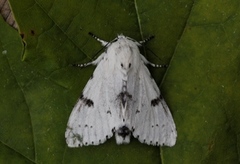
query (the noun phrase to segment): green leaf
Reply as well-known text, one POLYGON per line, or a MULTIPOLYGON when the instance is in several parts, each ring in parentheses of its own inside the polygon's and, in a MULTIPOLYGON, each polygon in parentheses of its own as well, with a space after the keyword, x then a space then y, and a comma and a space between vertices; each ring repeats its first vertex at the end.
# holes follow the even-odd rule
POLYGON ((4 22, 0 20, 1 75, 0 82, 0 90, 2 94, 0 106, 0 136, 1 146, 0 161, 5 163, 10 160, 15 164, 17 160, 22 163, 161 163, 239 163, 239 107, 239 61, 240 23, 239 4, 238 0, 218 1, 214 0, 210 2, 206 0, 194 1, 190 0, 178 1, 125 1, 79 1, 75 0, 69 1, 60 0, 56 1, 23 0, 19 1, 10 0, 11 7, 17 21, 22 38, 4 22), (160 87, 164 97, 171 109, 177 128, 178 133, 177 144, 173 147, 163 147, 159 153, 159 147, 148 146, 133 139, 129 145, 123 145, 119 146, 115 144, 114 137, 102 145, 77 148, 68 148, 65 142, 64 134, 69 115, 78 97, 94 69, 93 67, 78 69, 68 65, 75 63, 82 63, 90 61, 101 47, 98 42, 88 36, 88 32, 92 32, 106 41, 110 41, 118 34, 122 33, 139 41, 153 34, 157 37, 147 45, 161 60, 157 59, 146 49, 145 54, 150 61, 157 61, 154 63, 169 64, 168 69, 150 69, 153 76, 160 87))
POLYGON ((31 121, 29 115, 29 107, 27 106, 25 97, 22 91, 22 87, 28 83, 23 83, 26 78, 32 74, 28 72, 25 72, 26 68, 25 64, 21 62, 21 58, 22 48, 21 39, 17 35, 16 31, 12 29, 0 19, 0 35, 1 59, 0 61, 1 65, 1 69, 0 91, 1 95, 0 104, 0 133, 1 147, 0 149, 1 153, 0 157, 4 157, 0 159, 2 159, 8 156, 10 160, 15 161, 22 156, 26 156, 26 159, 33 160, 34 158, 34 148, 32 132, 32 126, 31 121), (24 81, 19 81, 16 77, 16 70, 18 74, 17 76, 21 77, 24 81), (11 153, 12 154, 14 158, 11 157, 11 153))
POLYGON ((240 18, 239 1, 232 0, 230 1, 212 1, 202 0, 195 2, 181 38, 174 54, 168 70, 162 87, 170 106, 173 111, 178 131, 178 141, 173 151, 169 150, 163 152, 169 163, 175 163, 176 159, 180 163, 239 163, 239 145, 240 119, 239 104, 240 92, 237 91, 240 89, 239 63, 240 23, 240 18))

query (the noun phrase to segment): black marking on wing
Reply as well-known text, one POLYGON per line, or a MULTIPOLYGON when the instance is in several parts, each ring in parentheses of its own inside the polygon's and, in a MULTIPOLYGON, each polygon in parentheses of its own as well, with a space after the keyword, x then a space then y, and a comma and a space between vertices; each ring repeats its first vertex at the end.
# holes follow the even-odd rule
POLYGON ((132 132, 136 131, 135 130, 134 126, 133 128, 132 126, 132 132))
POLYGON ((83 137, 81 135, 74 133, 73 132, 73 136, 79 141, 82 142, 83 141, 83 137))
POLYGON ((90 78, 91 79, 93 79, 93 73, 90 78))
POLYGON ((136 113, 136 114, 140 113, 140 112, 137 108, 136 113))
POLYGON ((130 131, 128 127, 124 126, 120 127, 117 131, 117 134, 125 139, 125 137, 129 135, 131 131, 130 131))
POLYGON ((94 105, 93 101, 89 99, 86 99, 86 105, 88 105, 90 107, 94 105))
POLYGON ((94 106, 94 102, 92 100, 85 97, 83 96, 85 95, 81 94, 80 98, 83 102, 83 104, 84 102, 86 106, 87 105, 89 107, 94 106))
MULTIPOLYGON (((161 102, 165 100, 163 99, 162 95, 160 95, 160 96, 152 100, 151 101, 151 106, 153 106, 154 107, 159 105, 159 103, 163 103, 161 102)), ((166 115, 168 115, 168 111, 166 107, 167 106, 162 105, 163 108, 166 115)))
POLYGON ((153 106, 153 107, 158 105, 160 102, 162 98, 161 94, 160 96, 152 100, 151 101, 151 106, 153 106))
POLYGON ((159 98, 162 99, 163 99, 162 95, 160 95, 159 98))
POLYGON ((84 97, 82 93, 79 98, 82 99, 84 99, 82 98, 84 97))
POLYGON ((126 104, 127 100, 131 99, 132 98, 132 94, 131 96, 126 90, 125 92, 121 92, 118 96, 121 101, 124 107, 126 104))
POLYGON ((112 130, 112 134, 113 133, 116 131, 115 126, 112 130))

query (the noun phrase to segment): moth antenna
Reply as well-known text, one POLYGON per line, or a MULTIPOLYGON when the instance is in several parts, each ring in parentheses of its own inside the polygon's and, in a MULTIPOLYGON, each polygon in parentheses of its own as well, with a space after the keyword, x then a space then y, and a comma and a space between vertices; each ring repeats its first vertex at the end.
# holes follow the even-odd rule
POLYGON ((98 41, 104 46, 105 46, 110 42, 107 42, 101 39, 94 34, 90 32, 88 34, 94 38, 94 39, 98 41))
POLYGON ((86 67, 90 65, 93 65, 93 63, 91 62, 87 63, 77 64, 72 64, 69 66, 78 67, 82 67, 80 68, 86 67))
MULTIPOLYGON (((98 41, 101 42, 104 47, 101 48, 96 54, 94 58, 96 58, 97 55, 111 43, 109 42, 107 42, 101 39, 92 33, 90 31, 89 34, 91 36, 98 41)), ((71 64, 71 66, 83 68, 84 67, 86 67, 90 65, 94 65, 97 64, 93 62, 95 61, 91 61, 91 62, 79 64, 71 64)))
POLYGON ((154 38, 156 36, 151 35, 153 36, 150 36, 147 38, 141 41, 138 42, 141 44, 145 44, 154 38))

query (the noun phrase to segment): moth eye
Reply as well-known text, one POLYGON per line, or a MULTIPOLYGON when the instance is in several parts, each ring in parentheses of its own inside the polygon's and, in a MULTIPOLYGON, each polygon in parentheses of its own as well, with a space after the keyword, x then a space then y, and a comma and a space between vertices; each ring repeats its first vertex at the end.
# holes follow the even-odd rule
POLYGON ((123 63, 121 63, 121 67, 123 67, 123 63))
POLYGON ((131 63, 129 63, 129 69, 131 67, 131 63))

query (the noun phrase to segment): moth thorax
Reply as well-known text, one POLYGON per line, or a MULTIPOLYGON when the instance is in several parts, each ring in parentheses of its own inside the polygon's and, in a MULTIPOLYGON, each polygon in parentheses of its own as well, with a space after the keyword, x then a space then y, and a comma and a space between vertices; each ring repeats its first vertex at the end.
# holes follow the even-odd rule
POLYGON ((122 92, 126 92, 127 90, 127 81, 123 80, 122 83, 123 81, 122 88, 122 92))

